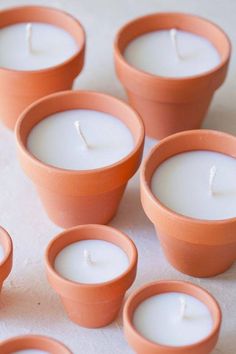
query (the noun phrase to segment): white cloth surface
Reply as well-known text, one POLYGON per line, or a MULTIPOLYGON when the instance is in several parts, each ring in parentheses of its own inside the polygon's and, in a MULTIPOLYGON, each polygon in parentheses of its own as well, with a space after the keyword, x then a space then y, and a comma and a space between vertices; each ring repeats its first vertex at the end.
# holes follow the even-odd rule
MULTIPOLYGON (((45 334, 61 340, 76 354, 131 354, 132 350, 128 346, 123 336, 121 315, 113 324, 105 328, 94 330, 81 328, 68 320, 58 297, 50 287, 45 276, 43 259, 45 249, 50 239, 62 230, 50 222, 45 213, 34 188, 29 179, 23 174, 16 159, 14 135, 1 125, 0 130, 0 224, 8 230, 14 241, 14 267, 4 286, 0 299, 0 340, 20 334, 45 334)), ((232 0, 98 0, 34 0, 29 1, 17 0, 0 0, 0 8, 28 4, 53 6, 67 11, 80 19, 86 30, 87 38, 86 64, 82 73, 76 81, 75 88, 97 90, 125 99, 124 91, 115 75, 113 60, 113 39, 119 27, 132 18, 156 11, 182 11, 201 15, 219 24, 228 34, 234 44, 236 40, 235 21, 236 1, 232 0)), ((151 281, 163 279, 181 279, 191 281, 209 290, 219 301, 223 311, 223 325, 219 342, 213 353, 236 354, 236 264, 222 275, 208 279, 197 279, 181 274, 170 266, 163 255, 153 227, 145 215, 140 205, 138 174, 130 182, 117 214, 111 224, 127 233, 136 243, 139 253, 139 265, 137 279, 129 293, 143 284, 151 281)), ((234 52, 230 69, 225 85, 216 94, 203 127, 220 130, 236 134, 236 62, 234 52)), ((156 141, 146 138, 145 155, 156 141)))

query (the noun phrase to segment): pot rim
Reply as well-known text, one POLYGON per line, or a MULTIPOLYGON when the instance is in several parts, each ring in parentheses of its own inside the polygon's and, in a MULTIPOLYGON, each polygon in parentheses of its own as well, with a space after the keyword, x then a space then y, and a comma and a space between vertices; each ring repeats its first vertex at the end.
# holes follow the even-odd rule
MULTIPOLYGON (((113 169, 113 168, 123 164, 136 154, 142 147, 145 137, 144 124, 139 114, 131 107, 123 101, 117 98, 107 94, 96 91, 84 90, 68 90, 54 93, 39 99, 27 107, 20 116, 16 123, 15 132, 17 144, 24 156, 31 163, 37 166, 43 170, 49 170, 65 175, 76 175, 74 176, 90 175, 108 171, 113 169), (21 130, 22 128, 22 124, 25 119, 29 119, 28 115, 34 107, 44 104, 55 98, 63 98, 71 95, 78 95, 78 99, 84 96, 91 96, 91 98, 97 97, 98 98, 105 99, 109 102, 125 107, 133 116, 136 120, 135 124, 139 125, 139 135, 137 141, 134 140, 134 145, 131 151, 126 156, 112 164, 106 166, 93 169, 85 170, 77 170, 65 169, 53 166, 45 163, 34 156, 27 148, 27 144, 23 142, 21 130)), ((133 132, 128 126, 127 128, 130 132, 134 138, 133 132)), ((119 117, 114 115, 115 118, 120 120, 119 117)), ((78 109, 80 109, 80 104, 78 103, 78 109)), ((67 110, 57 111, 58 112, 66 111, 67 110)), ((93 108, 92 110, 96 111, 97 110, 93 108)), ((48 117, 43 117, 42 120, 46 118, 48 117)), ((85 109, 90 109, 89 107, 85 109)), ((29 131, 28 135, 31 133, 29 131)), ((102 112, 107 113, 105 111, 102 112)))
MULTIPOLYGON (((129 296, 124 306, 123 314, 124 322, 124 327, 127 327, 127 330, 131 332, 142 344, 154 348, 162 349, 166 351, 168 350, 171 352, 175 351, 177 353, 181 352, 184 350, 192 349, 207 342, 212 338, 219 332, 222 320, 222 314, 221 309, 217 301, 208 291, 201 287, 192 283, 187 281, 167 280, 159 280, 161 281, 156 281, 143 285, 129 296), (173 287, 182 287, 183 291, 176 291, 180 293, 188 294, 198 299, 198 297, 193 293, 196 291, 201 293, 211 304, 214 309, 215 318, 212 320, 214 321, 212 329, 208 336, 197 342, 189 345, 177 346, 170 346, 157 343, 146 338, 141 334, 136 329, 132 322, 132 316, 134 312, 138 305, 146 299, 150 297, 155 295, 155 291, 153 294, 146 297, 139 302, 132 313, 130 313, 130 307, 133 301, 138 296, 142 293, 144 293, 150 289, 157 287, 159 285, 171 285, 171 289, 170 293, 174 291, 173 287), (191 294, 186 292, 185 293, 186 288, 191 289, 191 294)), ((168 293, 168 291, 164 291, 156 294, 168 293)), ((209 306, 205 304, 209 311, 209 306)), ((204 302, 200 300, 198 301, 204 302)))
MULTIPOLYGON (((173 140, 177 137, 189 135, 189 136, 193 135, 210 134, 216 136, 216 135, 227 138, 235 138, 236 139, 233 135, 219 131, 206 129, 198 129, 196 130, 192 130, 176 133, 167 137, 162 140, 151 149, 149 153, 144 160, 141 167, 140 176, 140 180, 142 187, 147 194, 151 201, 162 210, 166 214, 172 218, 185 223, 201 225, 223 225, 236 222, 236 216, 231 218, 222 219, 214 220, 208 220, 195 218, 178 213, 174 211, 166 206, 153 194, 149 183, 146 178, 146 169, 150 159, 157 153, 161 145, 168 144, 168 142, 173 140)), ((153 172, 159 167, 159 165, 157 165, 153 172)), ((228 154, 217 151, 220 153, 226 155, 228 154)), ((193 151, 192 149, 188 151, 193 151)), ((212 149, 208 151, 213 151, 212 149)), ((200 148, 197 150, 201 150, 200 148)), ((175 155, 171 155, 170 157, 175 155)))
POLYGON ((1 341, 0 347, 9 345, 12 343, 18 344, 19 342, 20 347, 16 350, 32 349, 32 348, 32 344, 29 348, 28 345, 24 345, 25 341, 30 343, 35 341, 36 342, 42 344, 44 348, 33 348, 34 349, 39 349, 48 350, 48 344, 50 347, 51 343, 53 346, 53 344, 57 346, 57 349, 64 350, 64 354, 72 354, 72 353, 67 346, 66 346, 61 342, 51 337, 42 335, 20 335, 18 336, 11 337, 5 340, 1 341), (21 346, 21 342, 23 342, 22 344, 21 346))
MULTIPOLYGON (((141 16, 136 18, 128 22, 121 27, 116 35, 114 45, 114 50, 115 54, 126 70, 130 71, 133 75, 137 75, 141 76, 145 80, 151 80, 155 79, 162 80, 166 82, 180 82, 178 81, 187 82, 192 80, 196 80, 201 78, 210 76, 216 72, 222 69, 227 63, 231 55, 232 47, 230 40, 228 36, 222 28, 213 22, 201 16, 195 15, 190 13, 176 12, 156 12, 141 16), (167 77, 155 74, 152 74, 140 69, 136 68, 127 62, 124 56, 124 51, 121 50, 119 42, 120 38, 130 25, 137 23, 141 21, 147 21, 154 17, 158 18, 163 16, 170 16, 174 17, 178 16, 201 20, 207 24, 211 24, 217 30, 223 34, 228 47, 227 52, 224 59, 220 58, 220 63, 211 69, 205 72, 196 75, 180 77, 179 78, 173 77, 167 77)), ((137 36, 130 40, 126 46, 135 38, 139 37, 137 36)), ((149 31, 148 33, 153 31, 149 31)))
MULTIPOLYGON (((133 272, 137 265, 138 253, 137 249, 133 241, 126 234, 119 230, 113 227, 105 225, 95 224, 86 224, 77 226, 67 229, 59 234, 51 240, 46 249, 45 255, 45 259, 46 269, 53 278, 65 286, 72 286, 77 288, 86 289, 86 288, 93 289, 97 289, 103 287, 109 287, 118 282, 133 272), (56 271, 54 267, 55 258, 63 248, 67 247, 63 246, 57 253, 51 263, 50 256, 51 256, 52 248, 57 242, 63 238, 68 240, 67 246, 76 242, 76 241, 70 242, 68 235, 69 234, 74 231, 86 230, 90 230, 103 229, 107 230, 110 234, 115 234, 120 238, 118 239, 122 238, 127 244, 131 252, 131 256, 129 259, 129 264, 125 271, 116 277, 110 280, 105 282, 95 283, 82 283, 70 280, 65 278, 56 271)), ((127 254, 127 253, 119 244, 119 246, 112 242, 107 240, 103 240, 112 243, 119 247, 127 254)), ((78 236, 78 241, 87 240, 87 236, 83 236, 81 240, 78 236)), ((95 235, 92 239, 96 239, 95 235)), ((102 237, 97 239, 102 240, 102 237)))
MULTIPOLYGON (((81 38, 82 40, 74 54, 67 59, 57 64, 46 68, 34 70, 19 70, 2 67, 0 65, 0 72, 5 72, 10 74, 11 73, 21 75, 42 75, 43 73, 47 73, 54 70, 60 69, 65 66, 69 66, 76 60, 82 56, 85 49, 85 37, 86 39, 85 31, 82 25, 79 20, 67 12, 58 8, 48 6, 32 5, 24 5, 22 6, 10 7, 0 11, 0 18, 8 13, 18 12, 23 10, 23 9, 32 11, 37 12, 38 9, 43 10, 49 12, 53 12, 61 15, 68 19, 76 25, 77 25, 78 29, 81 33, 81 38)), ((63 26, 54 25, 53 16, 52 17, 52 22, 44 22, 50 24, 63 29, 63 26)), ((76 41, 77 45, 78 44, 73 35, 70 36, 76 41)), ((32 23, 37 22, 36 20, 32 23)), ((64 30, 68 33, 70 32, 64 30)), ((1 27, 3 28, 7 26, 1 27)), ((24 22, 19 22, 22 23, 24 22)))
POLYGON ((0 269, 4 267, 5 265, 9 260, 12 256, 13 250, 13 245, 12 240, 9 234, 4 228, 0 226, 0 243, 1 245, 4 249, 4 256, 2 260, 1 262, 0 260, 0 269), (4 241, 2 242, 1 243, 1 238, 4 241))

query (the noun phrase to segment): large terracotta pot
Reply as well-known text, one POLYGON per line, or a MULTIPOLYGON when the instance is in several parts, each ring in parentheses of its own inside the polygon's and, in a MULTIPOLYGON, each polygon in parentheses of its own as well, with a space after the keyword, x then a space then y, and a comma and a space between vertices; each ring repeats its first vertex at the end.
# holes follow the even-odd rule
POLYGON ((236 259, 236 217, 223 220, 202 220, 189 217, 178 214, 163 205, 153 194, 150 186, 153 173, 163 161, 179 153, 196 150, 208 150, 222 153, 236 158, 236 137, 221 132, 206 130, 194 130, 175 134, 165 139, 154 147, 142 165, 141 176, 141 200, 145 212, 154 225, 164 251, 167 258, 174 267, 184 273, 198 277, 209 277, 223 272, 229 268, 236 259))
POLYGON ((0 244, 3 248, 4 251, 4 255, 3 259, 0 263, 0 291, 1 291, 4 280, 7 278, 10 273, 12 268, 13 258, 13 246, 11 238, 7 231, 0 227, 0 244))
POLYGON ((43 336, 29 335, 24 335, 22 336, 15 337, 2 341, 0 344, 0 350, 1 354, 7 354, 14 353, 20 351, 35 350, 39 350, 44 351, 51 354, 72 354, 72 352, 61 343, 51 338, 43 336))
POLYGON ((57 224, 63 227, 70 227, 80 224, 93 223, 104 224, 114 217, 128 181, 135 173, 139 167, 142 155, 144 140, 144 129, 142 121, 138 114, 130 107, 122 101, 107 95, 95 92, 77 91, 68 91, 66 92, 53 94, 36 102, 23 112, 18 122, 16 129, 16 133, 18 152, 20 162, 25 173, 29 176, 36 186, 42 201, 50 218, 57 224), (88 109, 106 112, 120 119, 130 130, 134 138, 134 147, 130 154, 121 160, 111 165, 99 169, 77 171, 73 170, 66 170, 50 166, 43 163, 36 159, 27 149, 27 137, 34 126, 40 121, 46 117, 56 112, 71 109, 80 109, 88 109))
MULTIPOLYGON (((174 281, 158 281, 160 282, 155 282, 145 285, 132 294, 129 297, 125 304, 123 316, 124 322, 124 328, 125 336, 129 344, 137 354, 209 354, 215 346, 219 335, 221 323, 221 311, 219 306, 215 299, 205 290, 188 282, 174 281), (187 294, 196 298, 202 302, 208 307, 213 319, 213 327, 211 333, 201 341, 194 344, 180 347, 168 346, 162 345, 151 341, 143 337, 136 329, 133 324, 133 315, 139 304, 148 298, 155 295, 162 294, 169 292, 178 292, 187 294)), ((158 322, 158 316, 156 320, 158 322)))
POLYGON ((85 48, 85 34, 83 28, 79 22, 69 14, 57 9, 37 6, 25 6, 21 7, 17 7, 0 11, 0 28, 21 22, 35 22, 48 23, 60 27, 69 33, 76 41, 79 47, 78 51, 74 55, 64 62, 58 65, 46 69, 31 71, 23 71, 0 68, 0 119, 9 129, 14 129, 16 121, 22 111, 30 104, 36 100, 51 93, 64 90, 71 89, 74 80, 83 68, 85 48))
POLYGON ((137 268, 137 251, 133 242, 123 233, 111 227, 99 225, 83 225, 64 231, 51 241, 47 249, 45 258, 47 275, 49 282, 54 289, 60 296, 63 304, 68 315, 71 320, 80 325, 85 327, 92 328, 102 327, 107 325, 113 321, 117 316, 123 301, 126 292, 135 280, 137 268), (82 240, 88 240, 91 239, 103 240, 114 244, 121 248, 127 255, 130 262, 126 271, 119 276, 109 281, 95 284, 89 284, 74 282, 66 279, 56 272, 54 268, 55 259, 58 253, 67 246, 75 242, 82 240))
POLYGON ((178 13, 156 13, 139 18, 132 21, 122 27, 117 34, 114 47, 115 55, 115 63, 117 74, 127 93, 130 103, 140 114, 144 121, 147 135, 157 139, 161 139, 167 136, 180 131, 199 128, 206 114, 215 91, 221 86, 225 79, 229 62, 231 50, 230 41, 224 32, 216 25, 202 18, 188 14, 178 13), (178 78, 170 78, 153 75, 135 68, 128 64, 124 56, 125 49, 132 40, 143 34, 154 31, 175 28, 200 35, 211 41, 220 54, 221 60, 220 64, 208 72, 190 77, 178 78))

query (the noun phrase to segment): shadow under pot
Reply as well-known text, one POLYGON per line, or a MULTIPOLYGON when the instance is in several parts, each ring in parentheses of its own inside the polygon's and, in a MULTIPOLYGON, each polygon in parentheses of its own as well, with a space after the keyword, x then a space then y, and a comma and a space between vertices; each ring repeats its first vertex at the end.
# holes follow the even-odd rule
POLYGON ((92 224, 94 225, 83 225, 64 231, 51 241, 47 248, 45 258, 47 278, 53 289, 57 292, 61 299, 69 318, 74 322, 84 327, 93 328, 103 327, 111 323, 117 317, 123 301, 126 292, 135 280, 137 268, 137 250, 133 242, 123 233, 113 228, 106 226, 92 224))
POLYGON ((158 281, 143 286, 132 294, 129 297, 125 304, 123 313, 124 329, 125 336, 129 344, 136 353, 141 354, 207 354, 211 353, 217 342, 219 335, 221 324, 221 311, 219 306, 215 299, 204 289, 187 282, 179 281, 158 281))
POLYGON ((124 102, 112 97, 101 93, 81 91, 67 91, 48 96, 34 103, 22 113, 16 128, 16 134, 18 154, 22 168, 36 186, 40 197, 51 220, 60 226, 67 228, 76 225, 89 223, 106 224, 114 217, 128 181, 136 172, 141 162, 144 140, 144 129, 142 121, 138 114, 124 102))
POLYGON ((236 137, 221 132, 206 130, 196 130, 175 134, 165 139, 158 145, 154 147, 142 165, 141 176, 141 200, 145 212, 155 227, 165 254, 167 258, 174 267, 184 273, 198 277, 210 277, 226 271, 236 259, 236 187, 235 183, 236 167, 236 137))
POLYGON ((140 114, 144 121, 147 135, 157 139, 162 139, 169 135, 180 131, 200 128, 202 122, 206 114, 215 91, 221 86, 225 79, 231 53, 231 44, 226 34, 216 25, 200 17, 182 13, 156 13, 135 19, 123 26, 117 34, 114 46, 116 72, 127 93, 129 102, 140 114))
POLYGON ((0 291, 1 291, 4 280, 7 278, 11 271, 13 262, 13 247, 11 238, 7 231, 0 227, 0 291))
POLYGON ((51 93, 66 90, 72 88, 73 82, 83 68, 85 48, 85 34, 83 28, 77 19, 66 13, 55 8, 36 6, 24 6, 22 7, 16 7, 0 11, 0 49, 1 53, 0 62, 0 116, 2 121, 8 128, 13 129, 20 114, 27 106, 36 100, 51 93))
POLYGON ((1 354, 20 353, 32 352, 33 353, 40 353, 44 354, 48 353, 53 354, 72 354, 72 352, 63 344, 58 341, 51 338, 45 336, 33 335, 24 335, 20 336, 14 337, 0 342, 0 350, 1 354))

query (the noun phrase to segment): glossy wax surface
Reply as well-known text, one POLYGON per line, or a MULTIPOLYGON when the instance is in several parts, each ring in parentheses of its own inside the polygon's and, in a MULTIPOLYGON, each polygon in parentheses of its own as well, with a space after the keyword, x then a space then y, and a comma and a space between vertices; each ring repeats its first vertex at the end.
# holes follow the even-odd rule
POLYGON ((75 54, 78 49, 78 45, 72 36, 63 29, 50 24, 33 22, 32 25, 32 51, 29 51, 26 37, 27 27, 27 23, 20 23, 5 27, 0 30, 0 67, 17 70, 22 70, 26 71, 31 70, 38 70, 48 68, 62 63, 75 54))
POLYGON ((136 68, 155 75, 159 75, 165 77, 186 77, 200 74, 208 71, 217 66, 220 62, 220 58, 219 54, 213 45, 206 39, 192 33, 178 30, 177 33, 177 40, 178 50, 182 58, 179 59, 172 43, 169 30, 160 30, 141 35, 129 43, 124 53, 127 62, 136 68))
POLYGON ((219 220, 231 218, 236 216, 236 159, 220 153, 208 151, 193 151, 176 155, 163 162, 156 170, 153 175, 151 183, 151 188, 153 193, 163 205, 176 212, 183 215, 198 219, 211 220, 219 220), (212 166, 215 166, 216 171, 214 180, 212 186, 213 194, 209 194, 209 180, 212 166))
POLYGON ((141 303, 134 312, 133 323, 138 332, 146 338, 152 341, 163 345, 176 346, 181 346, 193 344, 201 340, 209 335, 213 327, 213 321, 210 313, 206 305, 201 302, 196 298, 186 294, 178 293, 173 292, 152 296, 141 303), (181 301, 185 301, 185 306, 184 317, 181 313, 181 301))
POLYGON ((76 242, 64 248, 56 257, 54 265, 56 271, 65 278, 76 282, 85 283, 90 283, 92 284, 105 282, 113 279, 125 272, 129 265, 129 259, 125 252, 119 247, 107 241, 99 240, 93 239, 95 240, 85 240, 76 242), (87 260, 84 254, 85 250, 89 255, 90 260, 87 260))
POLYGON ((133 136, 125 124, 118 119, 106 113, 90 110, 77 109, 60 112, 52 115, 44 119, 33 128, 28 137, 27 147, 32 154, 40 160, 50 165, 66 169, 77 170, 83 170, 94 169, 110 165, 120 160, 129 154, 132 150, 134 146, 133 136), (81 129, 89 147, 85 148, 84 144, 75 127, 75 121, 79 121, 81 129))

